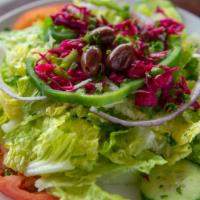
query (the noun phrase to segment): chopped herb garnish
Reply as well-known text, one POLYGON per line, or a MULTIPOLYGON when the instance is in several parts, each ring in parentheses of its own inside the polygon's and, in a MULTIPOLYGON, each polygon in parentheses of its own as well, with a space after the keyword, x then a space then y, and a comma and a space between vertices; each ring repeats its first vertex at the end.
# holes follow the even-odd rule
POLYGON ((178 144, 177 143, 176 140, 172 137, 170 133, 165 133, 164 135, 166 139, 166 141, 170 146, 174 146, 178 144))

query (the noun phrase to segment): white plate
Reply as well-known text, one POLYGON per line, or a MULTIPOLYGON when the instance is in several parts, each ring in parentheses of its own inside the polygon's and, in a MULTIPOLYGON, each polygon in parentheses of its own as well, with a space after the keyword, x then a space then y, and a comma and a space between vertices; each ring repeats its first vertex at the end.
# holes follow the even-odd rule
MULTIPOLYGON (((7 27, 11 26, 12 24, 19 15, 28 10, 32 8, 39 7, 39 6, 53 3, 58 2, 66 2, 66 0, 65 1, 59 0, 41 0, 41 1, 28 4, 24 6, 18 8, 12 11, 1 17, 0 18, 0 30, 2 30, 7 27)), ((105 184, 104 187, 105 188, 109 191, 115 193, 121 194, 123 196, 132 200, 140 200, 139 192, 135 188, 134 190, 134 185, 126 184, 121 185, 119 184, 114 185, 112 184, 105 184)), ((189 33, 196 33, 200 34, 200 18, 182 9, 179 9, 180 12, 184 20, 187 27, 189 33)), ((10 200, 10 199, 1 194, 0 195, 0 200, 10 200)), ((129 0, 130 3, 133 0, 129 0)))

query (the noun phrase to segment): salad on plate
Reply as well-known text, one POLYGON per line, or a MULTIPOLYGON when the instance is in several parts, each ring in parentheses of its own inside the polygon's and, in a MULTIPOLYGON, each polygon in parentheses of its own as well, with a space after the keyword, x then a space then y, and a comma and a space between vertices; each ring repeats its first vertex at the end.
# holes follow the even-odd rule
POLYGON ((141 0, 132 5, 117 2, 113 0, 93 0, 81 1, 77 0, 71 3, 50 5, 29 11, 17 19, 13 27, 0 32, 0 177, 0 192, 14 200, 116 200, 135 199, 119 194, 119 191, 111 192, 104 186, 108 184, 115 185, 119 184, 126 185, 134 182, 139 191, 143 200, 200 200, 200 191, 198 187, 200 178, 200 80, 199 76, 200 70, 197 38, 187 34, 187 30, 181 17, 174 6, 168 0, 141 0))

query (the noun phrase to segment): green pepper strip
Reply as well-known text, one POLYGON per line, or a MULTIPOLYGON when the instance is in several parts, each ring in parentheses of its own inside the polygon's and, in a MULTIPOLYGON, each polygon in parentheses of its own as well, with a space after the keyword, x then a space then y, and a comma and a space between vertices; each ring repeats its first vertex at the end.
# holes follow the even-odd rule
POLYGON ((77 38, 78 34, 73 31, 69 29, 59 28, 55 29, 54 27, 50 27, 49 30, 49 34, 58 42, 60 42, 66 39, 72 39, 77 38))
POLYGON ((121 86, 118 90, 110 92, 107 92, 103 94, 97 95, 89 95, 81 93, 75 92, 74 93, 55 90, 51 88, 44 82, 38 78, 34 71, 34 68, 35 60, 31 58, 30 58, 26 60, 27 72, 36 87, 45 95, 55 100, 65 102, 73 103, 77 103, 86 106, 93 106, 98 107, 111 104, 122 100, 126 97, 131 93, 142 87, 144 84, 144 79, 140 79, 132 81, 121 86))
POLYGON ((160 62, 159 65, 172 67, 176 66, 179 61, 179 59, 181 52, 181 47, 177 46, 175 46, 169 54, 167 58, 160 62))

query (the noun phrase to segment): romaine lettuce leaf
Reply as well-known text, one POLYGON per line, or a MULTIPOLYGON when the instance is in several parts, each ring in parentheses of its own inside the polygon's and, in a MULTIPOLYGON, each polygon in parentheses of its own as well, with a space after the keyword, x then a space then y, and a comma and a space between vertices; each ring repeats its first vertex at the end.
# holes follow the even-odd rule
POLYGON ((142 172, 147 173, 156 165, 161 165, 166 163, 166 161, 160 156, 155 154, 155 153, 148 151, 154 149, 156 144, 156 141, 154 133, 152 132, 147 128, 142 128, 136 127, 138 128, 133 128, 128 130, 112 132, 109 139, 103 143, 100 153, 107 158, 112 162, 118 165, 124 166, 128 166, 130 168, 136 169, 142 172))
POLYGON ((4 118, 7 117, 9 119, 22 119, 23 115, 23 111, 21 105, 21 103, 15 99, 12 98, 4 93, 0 91, 0 104, 2 109, 3 107, 2 115, 3 113, 2 117, 4 118))
POLYGON ((7 50, 6 52, 5 63, 3 63, 3 77, 5 81, 9 84, 10 82, 10 78, 8 77, 16 78, 17 80, 17 77, 22 77, 26 75, 26 72, 25 59, 29 56, 38 51, 44 51, 45 49, 45 44, 43 40, 41 38, 42 30, 41 26, 38 24, 36 25, 31 27, 27 29, 13 32, 14 31, 9 31, 1 32, 0 35, 0 41, 2 45, 4 45, 7 50))
POLYGON ((40 116, 36 116, 30 116, 27 118, 22 122, 12 131, 5 134, 4 135, 5 145, 8 150, 8 152, 5 157, 4 162, 5 165, 10 168, 16 171, 23 173, 26 167, 29 163, 33 157, 33 153, 32 150, 35 144, 36 144, 36 140, 40 133, 41 133, 42 124, 41 122, 45 119, 40 116))
POLYGON ((188 158, 192 161, 200 165, 200 135, 196 136, 196 137, 191 144, 192 150, 192 151, 188 158))
POLYGON ((8 118, 4 111, 3 107, 2 107, 0 103, 0 126, 6 122, 8 118))
POLYGON ((153 130, 157 135, 157 137, 161 139, 160 140, 159 144, 160 144, 162 148, 160 148, 159 153, 163 155, 166 160, 171 164, 173 164, 178 161, 188 156, 192 151, 191 147, 191 143, 194 139, 200 132, 200 121, 194 123, 188 122, 181 116, 180 116, 176 118, 176 119, 161 126, 153 128, 153 130))
POLYGON ((184 67, 186 66, 193 57, 193 55, 196 51, 196 49, 195 44, 190 41, 190 40, 187 39, 183 41, 182 46, 182 52, 180 57, 179 66, 184 67))
MULTIPOLYGON (((30 82, 26 75, 26 66, 25 61, 27 57, 32 56, 37 57, 39 56, 35 53, 39 51, 43 52, 47 49, 47 45, 48 46, 42 38, 43 31, 40 23, 35 24, 35 25, 23 30, 15 31, 4 31, 0 33, 0 43, 6 50, 5 58, 2 60, 1 65, 0 72, 2 77, 4 81, 12 90, 20 95, 25 96, 30 96, 35 95, 38 91, 30 82)), ((10 110, 12 109, 10 106, 10 110)))
POLYGON ((35 175, 53 173, 57 172, 70 170, 74 168, 78 168, 87 170, 91 170, 96 162, 98 155, 98 129, 87 122, 88 121, 71 119, 64 115, 56 118, 47 118, 44 120, 43 129, 41 134, 38 138, 35 147, 33 148, 36 158, 29 165, 26 171, 26 175, 35 175), (61 165, 55 168, 56 163, 61 165), (38 169, 34 169, 37 164, 38 169), (44 169, 46 165, 46 171, 44 169), (50 169, 52 165, 52 170, 50 169))
POLYGON ((133 99, 128 100, 124 100, 124 101, 118 104, 113 105, 112 109, 115 116, 119 116, 120 118, 124 117, 125 119, 136 120, 143 120, 148 118, 147 114, 144 112, 143 112, 139 109, 132 106, 133 105, 132 100, 133 99))
POLYGON ((60 198, 60 200, 72 200, 70 199, 77 200, 92 200, 96 199, 101 200, 124 200, 126 199, 120 196, 108 193, 96 185, 94 184, 89 187, 83 187, 65 188, 55 188, 50 191, 52 194, 60 198))
POLYGON ((188 123, 192 123, 197 122, 200 120, 200 110, 189 109, 187 110, 183 113, 183 117, 188 123))
POLYGON ((33 94, 38 92, 37 90, 31 82, 29 77, 27 76, 22 76, 24 77, 20 77, 17 82, 17 90, 18 90, 17 92, 19 96, 23 96, 25 97, 32 96, 33 94))
POLYGON ((27 175, 38 175, 70 170, 76 167, 90 170, 96 162, 98 155, 98 146, 99 134, 98 136, 99 129, 84 120, 70 118, 69 112, 65 112, 65 106, 58 106, 56 110, 55 105, 46 107, 46 112, 40 112, 32 116, 30 115, 23 120, 14 131, 5 135, 6 143, 9 148, 8 154, 5 158, 5 164, 9 167, 17 171, 24 172, 27 166, 28 166, 26 171, 27 175))
MULTIPOLYGON (((125 19, 129 18, 130 14, 129 5, 119 5, 119 2, 117 2, 114 0, 95 0, 86 0, 87 2, 92 4, 98 7, 101 7, 101 9, 94 9, 97 15, 101 13, 102 14, 106 17, 107 20, 112 20, 112 23, 118 21, 115 19, 119 19, 120 16, 121 20, 123 19, 125 19), (96 10, 102 10, 102 8, 103 7, 106 9, 103 9, 106 12, 98 11, 96 10)), ((99 16, 101 16, 100 14, 99 16)))
POLYGON ((136 10, 147 16, 151 16, 155 14, 156 8, 159 7, 163 9, 168 16, 173 18, 179 21, 181 21, 181 17, 177 10, 176 9, 172 4, 170 1, 166 0, 150 0, 152 1, 146 0, 138 0, 135 7, 136 10))
MULTIPOLYGON (((89 191, 92 186, 96 183, 96 179, 101 176, 102 173, 105 173, 105 176, 101 177, 105 180, 104 181, 109 179, 111 174, 112 175, 121 172, 121 169, 114 169, 118 167, 119 166, 111 164, 108 162, 103 162, 99 165, 95 166, 95 168, 91 171, 90 172, 86 171, 82 171, 79 169, 68 171, 64 173, 55 174, 42 176, 39 180, 36 181, 36 187, 40 191, 47 190, 51 192, 55 195, 61 198, 66 199, 92 199, 99 199, 101 195, 97 196, 92 196, 89 191), (114 172, 114 174, 112 170, 116 171, 114 172), (61 191, 58 193, 56 192, 61 191)), ((119 198, 118 196, 105 193, 106 194, 105 198, 103 195, 102 199, 106 198, 111 199, 115 197, 115 196, 119 198)), ((131 171, 129 176, 129 177, 133 178, 134 177, 130 175, 134 173, 131 171)), ((101 193, 104 193, 103 189, 101 193)))

